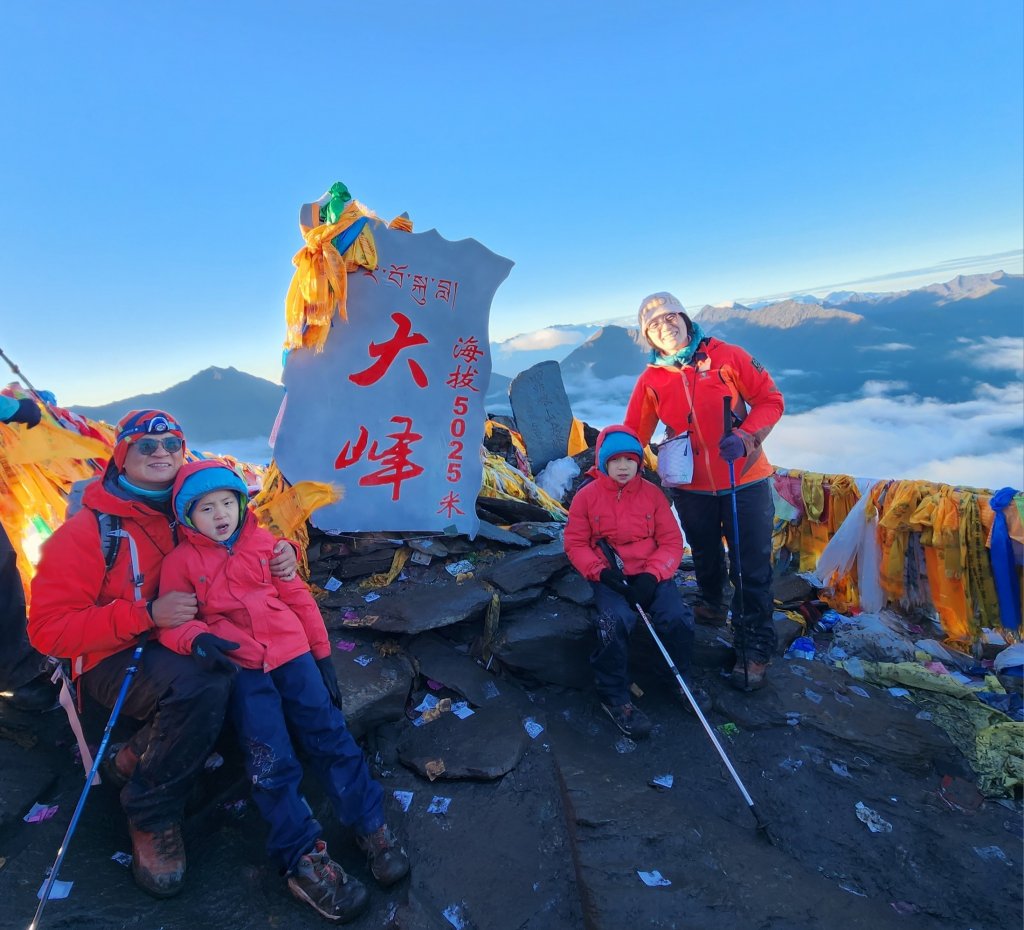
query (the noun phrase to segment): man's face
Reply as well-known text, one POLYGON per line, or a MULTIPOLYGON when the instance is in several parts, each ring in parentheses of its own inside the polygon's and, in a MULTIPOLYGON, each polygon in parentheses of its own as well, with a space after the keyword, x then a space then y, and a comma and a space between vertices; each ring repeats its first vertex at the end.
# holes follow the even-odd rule
POLYGON ((607 471, 609 475, 614 481, 620 485, 625 485, 638 473, 639 467, 638 463, 632 455, 616 455, 607 462, 607 471))
POLYGON ((672 355, 684 347, 690 342, 685 322, 680 314, 675 312, 663 314, 646 327, 646 337, 653 347, 663 355, 672 355))
POLYGON ((219 542, 227 540, 235 531, 239 522, 239 498, 237 492, 223 489, 210 492, 200 497, 191 510, 189 517, 196 529, 205 536, 219 542))
POLYGON ((145 436, 130 444, 124 462, 124 475, 131 484, 147 490, 163 490, 171 486, 184 461, 184 454, 181 440, 174 436, 165 436, 158 437, 145 436))

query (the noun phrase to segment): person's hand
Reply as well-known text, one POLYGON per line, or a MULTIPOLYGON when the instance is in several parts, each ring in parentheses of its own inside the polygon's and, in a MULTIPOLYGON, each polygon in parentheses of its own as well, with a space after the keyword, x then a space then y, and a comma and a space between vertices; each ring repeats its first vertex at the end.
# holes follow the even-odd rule
POLYGON ((194 619, 197 615, 198 605, 195 593, 177 592, 170 592, 150 602, 150 612, 155 625, 162 628, 173 628, 194 619))
POLYGON ((324 683, 332 702, 337 707, 339 711, 343 710, 343 702, 336 670, 331 655, 315 661, 324 683))
POLYGON ((9 418, 8 422, 17 422, 25 424, 30 429, 38 425, 41 419, 41 413, 37 404, 29 398, 24 398, 19 401, 18 407, 14 414, 9 418))
POLYGON ((649 609, 654 599, 658 582, 656 577, 650 573, 644 572, 628 577, 628 584, 636 601, 645 610, 649 609))
POLYGON ((283 581, 289 581, 295 578, 297 569, 297 559, 294 547, 285 540, 278 540, 274 548, 274 554, 269 563, 271 575, 283 581))
POLYGON ((721 457, 725 462, 730 463, 734 462, 741 457, 747 454, 745 446, 743 441, 736 431, 732 431, 721 439, 719 446, 719 452, 721 457))
POLYGON ((191 652, 203 670, 209 673, 220 671, 234 674, 239 667, 226 656, 225 652, 236 650, 240 647, 239 643, 227 640, 210 633, 201 633, 194 638, 191 648, 191 652))
POLYGON ((607 568, 600 572, 600 580, 602 584, 626 598, 632 605, 633 599, 633 594, 628 585, 625 577, 621 570, 617 569, 607 568))

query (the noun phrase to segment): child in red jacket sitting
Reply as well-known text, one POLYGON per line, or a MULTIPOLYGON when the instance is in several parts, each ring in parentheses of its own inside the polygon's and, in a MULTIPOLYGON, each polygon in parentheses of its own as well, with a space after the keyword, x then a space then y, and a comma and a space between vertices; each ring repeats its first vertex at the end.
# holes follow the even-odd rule
MULTIPOLYGON (((651 729, 650 719, 630 701, 628 671, 628 640, 638 620, 632 604, 640 603, 680 671, 688 669, 694 636, 692 612, 682 599, 672 579, 682 557, 684 540, 663 491, 639 475, 644 450, 635 432, 623 425, 607 426, 597 438, 594 467, 587 473, 593 480, 580 487, 572 501, 564 534, 564 548, 571 563, 592 585, 597 613, 598 649, 590 659, 603 709, 624 734, 633 738, 647 737, 651 729), (598 543, 606 539, 623 563, 623 570, 610 563, 598 543)), ((689 686, 702 709, 711 705, 704 690, 689 686)))
POLYGON ((383 886, 393 884, 409 873, 409 858, 385 823, 381 787, 371 776, 362 753, 347 729, 326 629, 315 602, 301 578, 285 581, 271 575, 268 568, 275 540, 247 510, 247 489, 240 476, 222 463, 211 460, 183 466, 174 484, 173 503, 182 541, 162 562, 160 596, 172 591, 194 592, 198 601, 198 619, 159 632, 162 644, 182 654, 192 654, 204 666, 237 668, 228 709, 245 756, 254 801, 269 825, 268 852, 287 874, 290 892, 329 919, 346 923, 363 910, 369 900, 365 887, 329 858, 321 830, 299 790, 303 772, 292 745, 289 729, 307 752, 340 820, 355 829, 360 846, 369 852, 372 875, 383 886))

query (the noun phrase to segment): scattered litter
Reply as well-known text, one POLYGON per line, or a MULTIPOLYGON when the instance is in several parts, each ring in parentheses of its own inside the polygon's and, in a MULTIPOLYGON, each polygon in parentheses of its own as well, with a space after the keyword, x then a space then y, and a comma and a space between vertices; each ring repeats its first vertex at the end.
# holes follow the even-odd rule
POLYGON ((431 690, 435 691, 439 690, 444 687, 444 684, 431 678, 427 678, 426 681, 427 687, 431 690))
POLYGON ((35 803, 29 811, 23 818, 24 822, 29 823, 40 823, 50 819, 59 811, 59 805, 47 805, 35 803))
POLYGON ((644 691, 634 682, 630 684, 629 689, 632 694, 635 698, 640 699, 644 697, 644 691))
POLYGON ((431 782, 445 772, 446 768, 442 758, 437 760, 431 760, 425 763, 424 768, 426 774, 431 782))
POLYGON ((408 574, 403 570, 398 576, 396 580, 399 581, 404 581, 408 580, 408 574))
POLYGON ((427 809, 427 813, 436 814, 447 814, 451 802, 451 798, 438 796, 434 796, 430 804, 427 809))
POLYGON ((966 813, 974 813, 984 804, 984 797, 973 783, 955 776, 945 775, 941 781, 938 795, 951 809, 966 813))
POLYGON ((204 764, 204 769, 208 771, 215 771, 223 766, 225 761, 222 755, 214 751, 206 760, 204 764))
POLYGON ((533 717, 529 717, 524 720, 524 727, 531 739, 535 739, 540 733, 544 731, 544 727, 536 722, 533 717))
POLYGON ((366 603, 371 603, 375 601, 381 597, 381 595, 375 592, 371 592, 367 594, 363 598, 366 603))
POLYGON ((852 678, 863 679, 867 676, 862 662, 857 656, 843 661, 843 668, 852 678))
POLYGON ((342 616, 343 621, 358 619, 358 613, 350 608, 345 610, 342 616))
POLYGON ((464 701, 459 701, 451 705, 451 710, 454 715, 460 719, 465 719, 474 714, 474 710, 469 707, 468 702, 464 701))
POLYGON ((898 914, 905 915, 912 915, 919 912, 919 908, 915 905, 909 902, 901 901, 891 902, 890 905, 898 914))
POLYGON ((334 592, 338 590, 343 586, 343 582, 333 576, 330 576, 324 585, 324 589, 330 592, 334 592))
POLYGON ((838 623, 848 619, 834 610, 831 609, 824 612, 817 624, 817 628, 822 631, 828 631, 838 623))
POLYGON ((118 851, 111 856, 111 860, 116 862, 125 868, 130 867, 132 860, 132 856, 126 852, 118 851))
POLYGON ((854 702, 846 695, 839 692, 834 692, 834 696, 837 701, 841 703, 849 706, 853 706, 854 702))
POLYGON ((845 778, 850 778, 854 777, 850 773, 846 764, 830 761, 831 770, 838 775, 845 778))
POLYGON ((1024 839, 1024 825, 1019 819, 1015 820, 1010 820, 1008 819, 1003 822, 1004 829, 1019 839, 1024 839))
POLYGON ((788 756, 786 759, 779 763, 779 768, 780 768, 791 773, 797 772, 803 765, 803 760, 794 759, 788 756))
POLYGON ((335 645, 340 650, 348 652, 354 651, 357 645, 354 641, 344 640, 338 640, 335 645))
POLYGON ((861 886, 850 880, 845 880, 838 883, 839 887, 843 890, 860 897, 867 897, 867 894, 861 886))
POLYGON ((873 833, 892 832, 892 824, 882 818, 877 812, 858 801, 855 807, 857 818, 868 826, 869 830, 873 833))
POLYGON ((373 657, 368 655, 360 655, 354 658, 354 662, 364 667, 368 666, 373 660, 373 657))
POLYGON ((393 796, 400 806, 403 812, 408 812, 410 806, 414 796, 413 791, 397 790, 392 791, 393 796))
POLYGON ((618 754, 627 754, 636 750, 637 746, 636 742, 625 736, 623 736, 615 742, 614 747, 618 754))
POLYGON ((414 551, 410 557, 410 561, 416 564, 423 565, 425 566, 430 564, 432 560, 432 556, 430 554, 418 551, 414 551))
POLYGON ((813 660, 815 656, 815 646, 813 641, 808 637, 801 636, 796 638, 785 652, 784 657, 788 659, 794 658, 808 660, 813 660))
POLYGON ((663 775, 655 776, 649 784, 654 787, 669 789, 673 787, 674 778, 672 774, 665 774, 663 775))
POLYGON ((444 569, 455 578, 460 574, 473 573, 475 566, 470 560, 461 560, 456 562, 447 564, 444 569))
POLYGON ((886 690, 894 697, 901 698, 910 696, 910 692, 908 689, 900 687, 891 687, 886 690))
MULTIPOLYGON (((74 883, 73 881, 67 881, 55 880, 48 894, 47 900, 56 900, 68 898, 74 883)), ((45 880, 38 890, 36 896, 38 900, 43 900, 43 892, 46 886, 45 880)))
POLYGON ((981 858, 988 861, 1000 861, 1007 865, 1012 866, 1013 862, 1003 851, 1000 846, 994 846, 977 847, 973 847, 975 853, 981 858))
MULTIPOLYGON (((376 623, 379 619, 379 615, 368 614, 361 617, 357 614, 353 613, 352 618, 349 618, 346 612, 346 617, 343 621, 343 626, 351 628, 369 627, 376 623)), ((374 597, 379 597, 379 595, 374 595, 374 597)))
POLYGON ((740 732, 740 728, 734 723, 728 722, 723 724, 718 725, 717 730, 723 735, 731 739, 738 735, 740 732))
POLYGON ((490 700, 500 695, 500 691, 493 681, 487 681, 484 686, 484 694, 486 699, 490 700))
POLYGON ((804 696, 814 704, 820 704, 823 699, 822 695, 808 688, 804 690, 804 696))
POLYGON ((445 908, 442 913, 446 920, 457 930, 466 930, 467 924, 463 912, 463 907, 459 904, 452 904, 445 908))
POLYGON ((799 712, 792 711, 785 713, 787 726, 796 726, 800 724, 802 716, 799 712))
POLYGON ((427 694, 420 703, 413 709, 421 714, 438 706, 439 700, 435 695, 427 694))
POLYGON ((437 700, 435 706, 424 711, 420 718, 416 721, 416 725, 420 725, 431 722, 439 718, 442 714, 450 711, 452 707, 452 703, 450 698, 445 698, 437 700))
POLYGON ((667 886, 671 885, 671 881, 663 877, 659 870, 643 871, 637 870, 638 875, 645 885, 652 887, 667 886))
POLYGON ((853 693, 864 698, 870 698, 869 692, 863 688, 855 685, 850 685, 849 690, 853 693))
POLYGON ((972 684, 973 680, 971 677, 960 672, 954 671, 949 673, 952 679, 963 685, 968 685, 972 684))

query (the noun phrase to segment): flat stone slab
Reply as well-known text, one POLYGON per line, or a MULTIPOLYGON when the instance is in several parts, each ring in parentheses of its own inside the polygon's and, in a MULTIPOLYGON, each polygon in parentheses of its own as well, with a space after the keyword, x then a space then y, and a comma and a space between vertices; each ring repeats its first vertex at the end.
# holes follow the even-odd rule
POLYGON ((539 681, 575 688, 589 688, 593 680, 588 658, 596 648, 596 636, 587 609, 569 602, 553 600, 548 609, 528 608, 512 612, 499 623, 499 632, 491 651, 507 666, 539 681))
POLYGON ((485 571, 484 578, 496 585, 508 594, 528 587, 545 584, 552 576, 569 565, 561 539, 542 546, 534 546, 527 550, 509 555, 485 571))
POLYGON ((481 538, 504 545, 519 548, 528 548, 532 543, 522 536, 489 522, 485 518, 480 524, 477 538, 481 538))
POLYGON ((562 575, 553 582, 552 587, 558 597, 580 605, 587 605, 593 602, 593 590, 590 583, 575 571, 570 571, 562 575))
POLYGON ((409 643, 408 650, 419 664, 421 674, 445 685, 460 694, 475 706, 485 705, 502 694, 512 690, 510 685, 498 679, 483 668, 472 658, 455 650, 451 644, 435 633, 427 633, 416 637, 409 643))
POLYGON ((332 659, 337 672, 343 700, 343 709, 349 729, 356 738, 382 724, 402 718, 415 674, 409 657, 399 654, 381 656, 373 644, 373 639, 361 631, 335 630, 328 633, 333 647, 332 659), (343 644, 356 643, 353 649, 341 649, 336 645, 340 640, 343 644))
POLYGON ((469 620, 482 618, 491 599, 491 593, 475 578, 458 584, 453 581, 435 584, 394 584, 377 592, 381 597, 368 603, 361 602, 356 611, 359 616, 357 620, 350 620, 332 621, 332 628, 363 627, 376 633, 398 633, 415 634, 469 620))
POLYGON ((428 763, 443 764, 443 772, 435 777, 439 779, 496 779, 516 768, 531 740, 523 725, 523 718, 519 711, 509 706, 481 706, 469 717, 461 719, 450 712, 444 713, 435 720, 418 727, 412 727, 399 745, 399 758, 402 763, 424 777, 428 777, 428 763))
POLYGON ((27 749, 3 737, 0 741, 0 829, 20 820, 36 802, 42 803, 50 799, 42 797, 43 793, 51 789, 55 780, 56 771, 37 762, 37 756, 30 753, 27 749))

